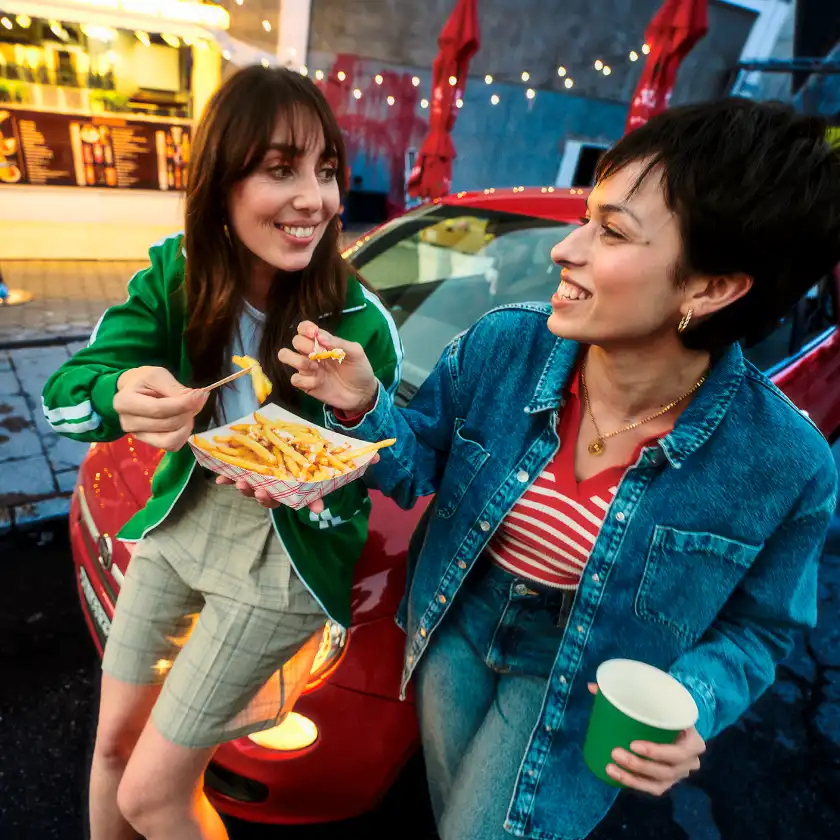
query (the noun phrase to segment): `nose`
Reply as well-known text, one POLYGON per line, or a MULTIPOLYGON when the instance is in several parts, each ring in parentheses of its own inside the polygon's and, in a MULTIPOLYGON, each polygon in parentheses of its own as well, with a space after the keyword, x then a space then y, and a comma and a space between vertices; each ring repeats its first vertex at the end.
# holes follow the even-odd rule
POLYGON ((296 185, 298 188, 295 196, 293 200, 293 206, 297 211, 311 213, 316 213, 321 209, 323 202, 320 185, 316 174, 313 172, 298 179, 296 185))
POLYGON ((588 238, 586 234, 586 226, 581 225, 554 246, 551 251, 551 258, 554 263, 564 267, 579 266, 587 261, 586 253, 588 246, 588 238))

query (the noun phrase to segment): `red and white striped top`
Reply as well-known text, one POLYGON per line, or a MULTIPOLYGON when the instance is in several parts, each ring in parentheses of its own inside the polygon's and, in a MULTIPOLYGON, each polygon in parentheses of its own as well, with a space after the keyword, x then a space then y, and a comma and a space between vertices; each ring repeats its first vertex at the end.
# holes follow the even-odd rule
POLYGON ((609 468, 582 482, 577 482, 574 465, 575 449, 580 428, 581 408, 579 393, 579 375, 575 375, 570 386, 565 407, 558 425, 560 447, 554 458, 526 491, 503 521, 486 550, 490 558, 497 564, 513 574, 552 587, 572 590, 577 588, 604 519, 626 469, 635 463, 642 448, 656 438, 642 441, 629 464, 609 468))

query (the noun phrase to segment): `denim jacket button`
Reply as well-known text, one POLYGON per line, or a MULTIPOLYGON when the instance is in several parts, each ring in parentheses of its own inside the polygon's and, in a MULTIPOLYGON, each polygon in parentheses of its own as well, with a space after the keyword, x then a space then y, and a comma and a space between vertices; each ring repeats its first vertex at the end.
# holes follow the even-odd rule
POLYGON ((516 479, 521 483, 526 483, 530 477, 527 471, 522 470, 517 473, 516 479))
POLYGON ((485 520, 486 521, 481 521, 479 524, 479 528, 485 533, 490 531, 491 527, 490 523, 489 522, 485 520))
POLYGON ((596 583, 600 582, 600 578, 598 574, 596 573, 591 576, 592 581, 596 583))
POLYGON ((445 604, 447 601, 447 597, 442 594, 438 595, 438 599, 441 604, 445 604))
POLYGON ((615 514, 615 519, 620 522, 623 522, 625 519, 625 514, 621 511, 620 511, 615 514))
POLYGON ((566 684, 567 682, 567 678, 563 675, 561 675, 559 679, 560 683, 562 684, 566 684))
POLYGON ((425 628, 421 627, 419 631, 419 633, 422 638, 426 638, 427 634, 427 632, 425 628))
POLYGON ((461 560, 460 562, 459 560, 457 564, 458 568, 459 568, 463 570, 467 568, 467 564, 465 561, 461 560))
POLYGON ((577 628, 576 627, 578 633, 584 633, 585 629, 583 625, 578 625, 577 628))

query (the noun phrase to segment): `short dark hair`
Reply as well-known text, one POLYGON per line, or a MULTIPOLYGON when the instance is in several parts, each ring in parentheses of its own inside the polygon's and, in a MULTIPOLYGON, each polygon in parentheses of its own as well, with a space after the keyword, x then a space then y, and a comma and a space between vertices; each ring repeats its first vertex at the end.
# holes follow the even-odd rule
POLYGON ((661 172, 665 201, 679 218, 683 244, 683 256, 675 271, 679 283, 693 273, 714 274, 745 273, 753 278, 753 288, 744 297, 682 334, 686 346, 714 351, 743 338, 750 344, 767 334, 806 291, 834 269, 840 259, 840 153, 831 150, 826 138, 826 124, 819 118, 801 115, 787 105, 738 99, 726 100, 670 109, 624 137, 602 157, 595 176, 598 183, 634 162, 647 161, 633 191, 649 176, 661 172))

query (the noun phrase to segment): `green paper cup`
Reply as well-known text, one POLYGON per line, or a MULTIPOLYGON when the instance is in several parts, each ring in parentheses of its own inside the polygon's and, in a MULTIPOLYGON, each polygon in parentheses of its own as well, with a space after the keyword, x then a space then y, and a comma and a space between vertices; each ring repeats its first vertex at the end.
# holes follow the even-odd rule
POLYGON ((633 741, 647 741, 662 744, 674 743, 682 731, 695 726, 699 715, 696 704, 687 689, 669 674, 645 663, 626 659, 614 659, 602 663, 597 670, 596 679, 599 691, 595 698, 583 751, 585 761, 590 770, 601 780, 614 787, 625 787, 606 773, 607 764, 614 763, 611 752, 619 747, 629 751, 633 741))

